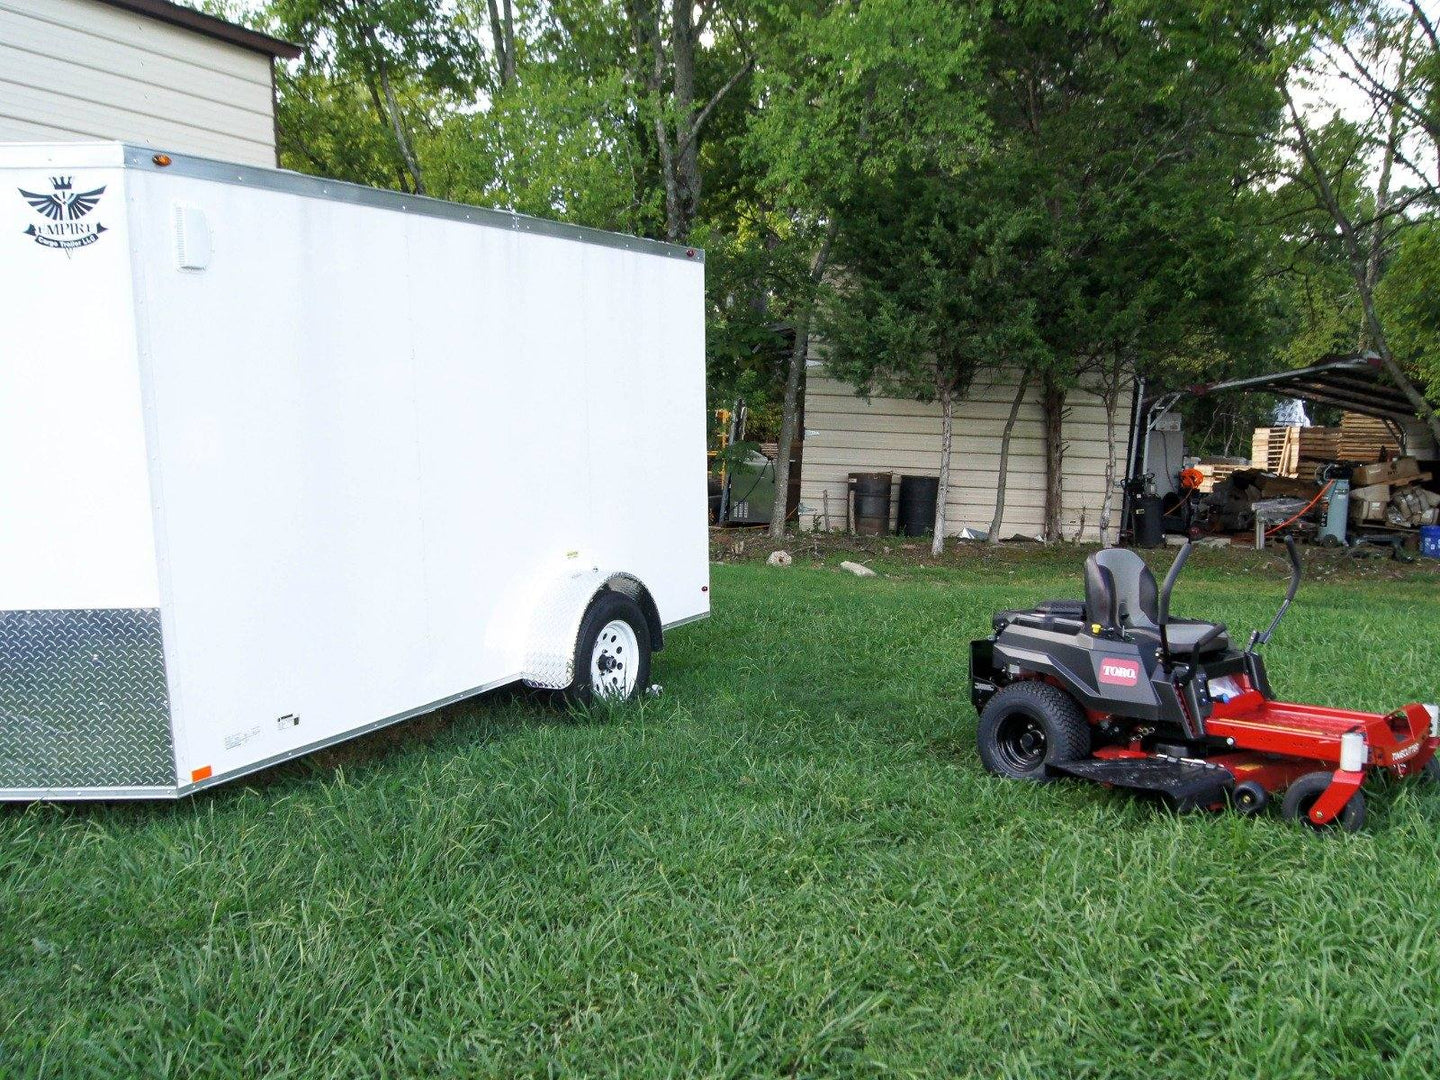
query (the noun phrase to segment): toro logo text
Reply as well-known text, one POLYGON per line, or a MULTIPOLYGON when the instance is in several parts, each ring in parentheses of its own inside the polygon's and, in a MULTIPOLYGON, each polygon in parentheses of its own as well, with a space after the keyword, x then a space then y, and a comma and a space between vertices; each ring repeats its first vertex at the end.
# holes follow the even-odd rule
POLYGON ((1139 680, 1139 665, 1137 660, 1106 657, 1099 662, 1099 681, 1103 684, 1126 686, 1136 686, 1139 680))

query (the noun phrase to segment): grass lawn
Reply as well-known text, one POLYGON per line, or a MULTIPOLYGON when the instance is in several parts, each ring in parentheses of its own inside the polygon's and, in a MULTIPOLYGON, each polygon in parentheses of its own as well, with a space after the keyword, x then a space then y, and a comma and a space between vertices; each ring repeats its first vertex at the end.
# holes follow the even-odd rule
MULTIPOLYGON (((0 809, 0 1077, 770 1076, 1425 1077, 1440 1066, 1440 789, 1391 784, 1370 792, 1370 823, 1362 835, 1315 837, 1274 817, 1175 816, 1149 803, 1075 783, 1034 786, 989 779, 978 766, 964 664, 969 639, 986 631, 991 609, 1079 593, 1080 550, 967 553, 936 562, 906 558, 888 544, 868 552, 881 577, 861 580, 833 569, 846 552, 804 547, 788 570, 731 558, 713 568, 714 618, 676 631, 654 669, 663 697, 586 718, 564 717, 522 697, 490 697, 173 805, 39 806, 0 809)), ((1440 579, 1432 566, 1318 564, 1268 653, 1277 692, 1296 699, 1377 709, 1440 696, 1440 579)), ((1178 613, 1263 626, 1284 588, 1280 556, 1200 552, 1177 592, 1178 613)))

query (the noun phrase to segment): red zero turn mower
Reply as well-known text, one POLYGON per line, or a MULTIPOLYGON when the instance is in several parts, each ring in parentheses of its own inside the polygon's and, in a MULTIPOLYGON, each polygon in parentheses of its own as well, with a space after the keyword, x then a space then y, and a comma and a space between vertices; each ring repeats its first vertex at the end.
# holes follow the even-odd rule
POLYGON ((1276 701, 1258 647, 1268 642, 1297 592, 1302 570, 1293 538, 1285 538, 1292 570, 1288 593, 1267 630, 1253 632, 1245 649, 1232 648, 1224 625, 1170 617, 1171 590, 1192 550, 1188 542, 1180 551, 1161 588, 1135 551, 1115 548, 1095 552, 1085 563, 1085 601, 1047 601, 1031 611, 999 611, 993 618, 994 635, 971 645, 972 700, 979 713, 979 756, 990 773, 1015 779, 1046 780, 1060 774, 1168 796, 1179 809, 1222 808, 1227 802, 1244 814, 1258 813, 1281 791, 1284 816, 1318 828, 1360 829, 1365 817, 1362 783, 1368 770, 1386 768, 1399 777, 1422 774, 1440 780, 1440 712, 1435 705, 1411 704, 1385 715, 1276 701))

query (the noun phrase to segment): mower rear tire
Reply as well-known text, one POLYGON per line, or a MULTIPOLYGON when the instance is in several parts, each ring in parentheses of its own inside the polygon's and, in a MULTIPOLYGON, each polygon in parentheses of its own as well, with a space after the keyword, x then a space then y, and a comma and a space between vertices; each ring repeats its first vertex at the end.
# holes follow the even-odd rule
POLYGON ((1440 783, 1440 756, 1432 756, 1430 760, 1422 767, 1421 776, 1427 781, 1431 783, 1440 783))
POLYGON ((1332 773, 1325 771, 1318 771, 1302 775, 1287 788, 1282 805, 1283 818, 1303 823, 1315 831, 1326 831, 1338 828, 1348 832, 1357 832, 1363 827, 1366 817, 1366 805, 1363 791, 1357 789, 1339 813, 1329 822, 1323 825, 1316 825, 1311 822, 1309 812, 1321 795, 1332 783, 1332 773))
POLYGON ((982 764, 992 774, 1007 778, 1041 782, 1052 779, 1047 766, 1087 758, 1091 749, 1091 731, 1082 709, 1073 697, 1054 686, 1033 679, 1009 684, 994 695, 981 713, 977 737, 982 764))

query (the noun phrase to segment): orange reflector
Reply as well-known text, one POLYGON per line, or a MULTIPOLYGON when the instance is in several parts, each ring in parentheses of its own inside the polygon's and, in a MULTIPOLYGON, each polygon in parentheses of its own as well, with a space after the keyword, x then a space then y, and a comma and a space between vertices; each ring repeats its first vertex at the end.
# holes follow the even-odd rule
POLYGON ((172 162, 171 156, 164 154, 155 154, 152 158, 153 163, 157 166, 164 167, 169 166, 172 162))
POLYGON ((212 767, 208 765, 197 769, 192 770, 192 782, 198 782, 210 778, 212 774, 212 767))

